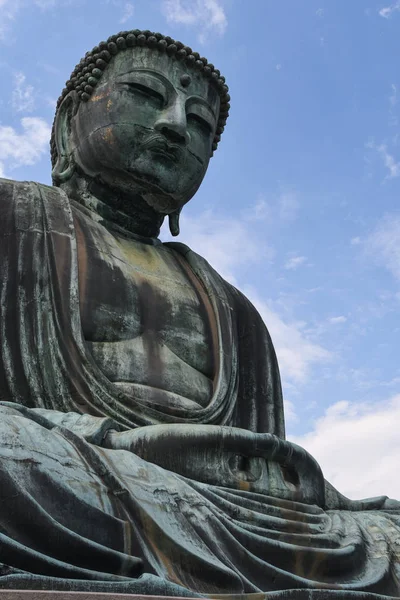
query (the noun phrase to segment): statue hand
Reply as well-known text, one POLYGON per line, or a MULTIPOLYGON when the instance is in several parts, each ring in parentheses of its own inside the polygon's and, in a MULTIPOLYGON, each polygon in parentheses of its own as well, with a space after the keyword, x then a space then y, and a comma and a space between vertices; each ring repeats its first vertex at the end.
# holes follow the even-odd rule
POLYGON ((188 424, 171 424, 140 427, 136 429, 123 432, 110 431, 104 443, 106 447, 118 450, 127 450, 149 462, 186 477, 200 482, 243 490, 320 505, 324 505, 324 480, 318 464, 305 450, 272 434, 260 434, 237 428, 223 426, 188 424))
POLYGON ((384 503, 381 508, 381 510, 395 510, 400 511, 400 501, 394 499, 388 498, 387 497, 384 503))
POLYGON ((132 441, 132 435, 136 430, 130 430, 119 432, 110 428, 107 432, 102 444, 103 447, 111 449, 119 449, 131 451, 132 441))

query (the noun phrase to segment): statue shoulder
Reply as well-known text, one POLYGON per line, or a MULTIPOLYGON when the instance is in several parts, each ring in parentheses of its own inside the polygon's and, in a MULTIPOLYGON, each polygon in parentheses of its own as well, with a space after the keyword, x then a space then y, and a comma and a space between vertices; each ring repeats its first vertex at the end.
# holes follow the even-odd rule
POLYGON ((66 194, 59 188, 31 181, 17 181, 0 177, 0 207, 4 213, 7 206, 11 208, 17 201, 20 209, 24 206, 32 205, 39 196, 44 197, 54 202, 69 203, 66 194))
POLYGON ((27 182, 23 182, 11 180, 10 179, 0 178, 0 213, 2 221, 7 221, 7 215, 9 215, 13 212, 16 203, 16 199, 24 195, 25 195, 24 187, 26 189, 27 182))
POLYGON ((0 178, 0 236, 10 230, 42 230, 46 221, 46 227, 58 232, 69 235, 73 234, 73 221, 70 201, 67 195, 59 188, 29 181, 16 181, 0 178))
POLYGON ((54 190, 58 190, 59 194, 61 191, 54 187, 39 183, 31 181, 18 181, 4 178, 0 178, 0 198, 2 199, 9 196, 13 197, 17 196, 21 197, 24 195, 30 195, 41 190, 45 193, 54 193, 54 190))
POLYGON ((11 180, 3 178, 0 178, 0 200, 3 200, 3 198, 12 197, 13 195, 15 186, 19 184, 21 182, 18 182, 11 180))

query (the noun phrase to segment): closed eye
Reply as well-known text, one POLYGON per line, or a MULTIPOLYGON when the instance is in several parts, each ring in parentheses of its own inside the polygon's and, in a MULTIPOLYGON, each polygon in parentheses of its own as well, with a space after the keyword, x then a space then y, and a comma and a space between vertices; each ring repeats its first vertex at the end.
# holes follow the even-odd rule
POLYGON ((165 102, 164 97, 160 93, 153 89, 147 86, 141 84, 137 82, 126 82, 125 85, 127 85, 129 90, 133 92, 138 92, 142 94, 159 102, 163 106, 165 102))
POLYGON ((187 119, 190 120, 194 121, 196 124, 201 126, 203 130, 207 131, 208 135, 212 133, 213 129, 212 125, 206 120, 199 115, 194 113, 190 113, 187 115, 187 119))

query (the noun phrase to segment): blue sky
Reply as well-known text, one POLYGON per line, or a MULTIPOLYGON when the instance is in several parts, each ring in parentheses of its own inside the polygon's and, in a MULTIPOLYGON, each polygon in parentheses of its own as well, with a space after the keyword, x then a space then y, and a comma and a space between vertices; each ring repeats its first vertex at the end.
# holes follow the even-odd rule
POLYGON ((343 492, 355 497, 383 494, 400 497, 400 482, 393 477, 400 460, 400 321, 400 137, 400 1, 388 0, 184 0, 0 0, 0 173, 9 178, 50 183, 48 140, 56 99, 75 64, 94 44, 123 29, 143 28, 166 33, 197 49, 223 72, 231 89, 232 107, 228 125, 202 187, 183 214, 181 240, 206 257, 228 279, 244 290, 260 311, 272 335, 280 362, 286 400, 288 436, 309 449, 320 462, 327 477, 343 492))

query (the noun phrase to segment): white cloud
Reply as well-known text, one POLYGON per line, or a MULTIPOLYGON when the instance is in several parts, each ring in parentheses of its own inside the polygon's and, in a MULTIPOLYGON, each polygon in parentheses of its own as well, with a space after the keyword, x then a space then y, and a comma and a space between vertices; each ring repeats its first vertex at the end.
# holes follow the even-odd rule
POLYGON ((305 256, 293 256, 286 261, 284 268, 288 270, 296 270, 297 268, 305 263, 307 259, 305 256))
POLYGON ((296 219, 300 205, 298 200, 296 194, 292 192, 288 192, 281 195, 279 199, 279 215, 282 220, 287 221, 292 221, 296 219))
POLYGON ((15 19, 20 9, 20 0, 0 0, 0 41, 6 41, 10 26, 15 19))
POLYGON ((259 294, 251 287, 245 287, 244 291, 257 309, 262 317, 270 333, 277 355, 282 377, 283 383, 292 382, 300 383, 305 381, 309 375, 311 369, 314 364, 325 362, 331 360, 331 354, 325 349, 319 345, 312 342, 305 336, 298 324, 284 322, 278 313, 272 309, 273 303, 260 298, 259 294))
POLYGON ((377 147, 378 152, 380 153, 384 162, 385 167, 388 169, 389 173, 386 178, 395 178, 400 176, 400 162, 396 162, 393 156, 389 153, 385 144, 381 144, 381 145, 377 147))
POLYGON ((319 462, 323 470, 325 478, 329 481, 343 494, 354 499, 384 495, 394 498, 400 499, 400 480, 398 476, 398 466, 400 462, 400 437, 399 433, 400 411, 400 395, 396 395, 386 402, 374 405, 339 402, 330 407, 322 418, 316 421, 314 429, 305 435, 290 438, 310 452, 319 462))
POLYGON ((259 194, 256 203, 250 209, 246 215, 246 219, 249 221, 263 221, 268 220, 271 216, 271 208, 265 198, 264 194, 259 194))
POLYGON ((34 4, 40 8, 40 9, 45 10, 56 6, 56 0, 35 0, 34 4))
POLYGON ((382 158, 384 165, 388 170, 388 174, 385 179, 389 179, 396 178, 400 176, 400 162, 396 162, 396 161, 393 155, 389 153, 388 149, 386 144, 376 145, 372 139, 366 145, 367 148, 376 150, 382 158))
POLYGON ((275 223, 277 219, 284 223, 294 221, 297 217, 298 212, 300 205, 296 192, 285 192, 274 198, 267 200, 264 194, 259 194, 255 203, 246 213, 245 218, 252 221, 263 220, 274 220, 275 223))
POLYGON ((58 76, 61 72, 59 68, 46 62, 38 61, 37 65, 51 75, 55 75, 58 76))
POLYGON ((295 407, 293 403, 285 399, 284 402, 284 406, 285 422, 288 423, 294 423, 298 421, 298 416, 296 412, 295 407))
POLYGON ((0 162, 0 177, 5 178, 6 176, 5 174, 4 167, 3 163, 0 162))
MULTIPOLYGON (((4 42, 8 40, 9 34, 13 23, 22 9, 26 7, 34 6, 42 10, 46 10, 54 7, 61 3, 60 0, 34 0, 32 3, 32 0, 0 0, 0 41, 4 42)), ((72 0, 64 0, 68 3, 72 0)))
POLYGON ((375 261, 384 267, 392 273, 396 279, 400 280, 400 213, 393 213, 386 215, 380 220, 375 229, 365 242, 365 248, 368 254, 374 257, 375 261))
POLYGON ((341 324, 346 322, 347 320, 347 318, 345 316, 341 315, 342 316, 332 317, 328 321, 332 324, 341 324))
POLYGON ((168 22, 190 26, 195 26, 199 28, 198 38, 202 43, 206 41, 208 33, 213 32, 219 35, 223 35, 227 27, 227 18, 220 0, 162 0, 163 11, 168 22))
POLYGON ((131 2, 127 2, 124 7, 124 11, 119 23, 123 24, 130 20, 132 17, 134 13, 134 6, 131 2))
POLYGON ((316 12, 316 16, 319 16, 317 17, 322 18, 324 15, 324 10, 323 8, 319 8, 316 12))
POLYGON ((12 106, 15 112, 31 112, 35 109, 34 91, 34 87, 26 83, 26 76, 21 72, 19 72, 14 75, 14 85, 12 93, 12 106))
POLYGON ((379 10, 379 15, 382 17, 387 18, 391 17, 392 13, 396 11, 400 11, 400 0, 387 7, 383 8, 379 10))
POLYGON ((244 265, 258 261, 270 261, 273 255, 272 249, 265 244, 261 243, 252 236, 248 222, 228 217, 218 217, 211 210, 204 212, 195 218, 182 215, 181 222, 181 240, 207 259, 214 268, 226 279, 235 284, 238 268, 244 265))
POLYGON ((392 93, 391 94, 389 98, 390 103, 393 107, 394 106, 396 105, 398 100, 397 93, 397 87, 395 84, 391 84, 392 93))
POLYGON ((357 237, 352 238, 350 243, 352 244, 350 245, 360 245, 361 243, 361 238, 357 236, 357 237))
POLYGON ((57 98, 48 96, 45 96, 44 99, 47 106, 51 108, 54 112, 56 111, 57 103, 57 98))
POLYGON ((40 118, 32 117, 26 117, 21 119, 22 133, 17 133, 15 129, 9 126, 0 126, 0 161, 3 165, 7 164, 8 168, 14 168, 25 165, 32 165, 39 161, 42 156, 47 150, 51 132, 51 128, 47 122, 40 118))

